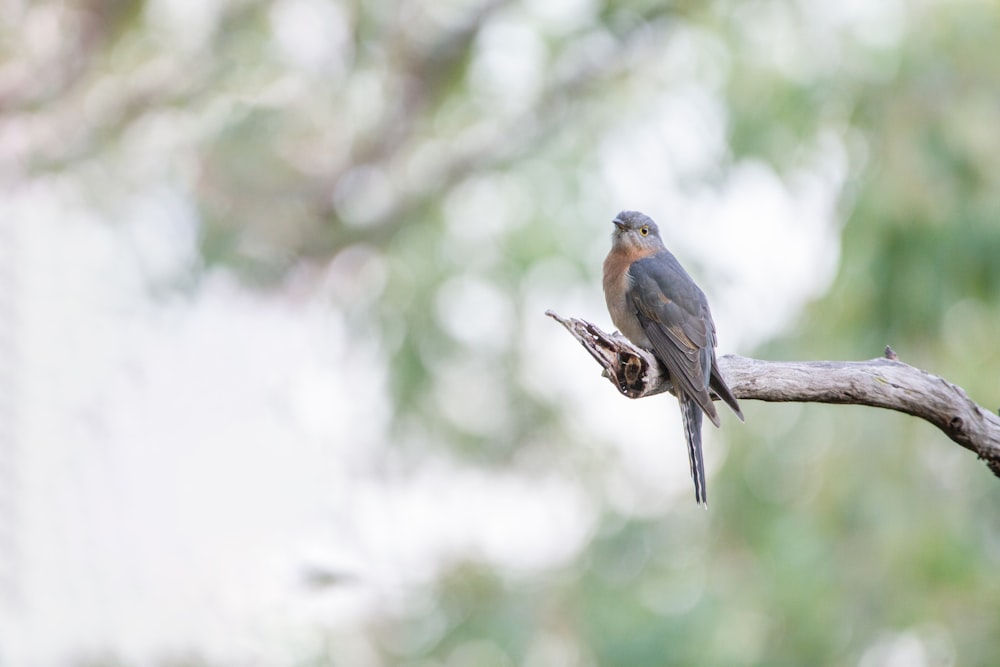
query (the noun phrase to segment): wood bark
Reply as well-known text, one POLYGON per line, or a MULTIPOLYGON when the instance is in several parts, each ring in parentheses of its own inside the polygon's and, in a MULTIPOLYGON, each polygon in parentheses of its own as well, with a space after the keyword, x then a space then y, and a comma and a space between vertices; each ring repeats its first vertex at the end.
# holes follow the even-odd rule
MULTIPOLYGON (((976 454, 1000 478, 1000 416, 972 401, 963 389, 944 379, 899 361, 888 346, 884 357, 863 361, 846 361, 773 362, 734 355, 724 355, 718 359, 719 369, 736 398, 777 402, 808 402, 863 405, 899 411, 927 421, 937 427, 956 443, 976 454)), ((591 323, 575 318, 564 318, 548 310, 547 315, 563 325, 604 369, 603 373, 621 393, 630 398, 639 398, 672 390, 668 373, 651 353, 634 345, 619 333, 609 334, 591 323)))

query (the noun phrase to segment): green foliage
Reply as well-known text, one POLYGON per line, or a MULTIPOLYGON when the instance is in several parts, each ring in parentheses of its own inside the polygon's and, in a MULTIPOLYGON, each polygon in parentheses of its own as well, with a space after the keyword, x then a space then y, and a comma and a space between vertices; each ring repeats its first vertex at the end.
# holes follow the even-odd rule
MULTIPOLYGON (((619 665, 856 664, 877 642, 910 632, 943 664, 988 664, 1000 651, 1000 488, 987 471, 928 426, 900 416, 844 407, 747 405, 747 425, 725 424, 727 459, 710 483, 714 503, 706 516, 680 508, 637 519, 612 510, 600 461, 579 453, 598 450, 602 439, 572 428, 576 406, 524 386, 530 356, 525 334, 542 315, 535 296, 597 293, 606 237, 594 238, 592 221, 609 217, 602 148, 661 93, 699 82, 719 98, 725 110, 726 150, 694 184, 709 187, 745 158, 764 160, 790 180, 819 135, 830 133, 845 145, 850 165, 842 200, 840 263, 834 283, 783 335, 757 352, 772 358, 867 358, 891 343, 902 359, 963 384, 980 403, 1000 405, 996 332, 1000 330, 1000 73, 995 63, 1000 11, 995 3, 922 2, 865 25, 825 18, 801 2, 712 3, 586 2, 572 19, 549 19, 538 3, 342 3, 333 9, 332 54, 303 66, 275 47, 270 2, 227 2, 205 42, 185 52, 156 45, 161 27, 140 21, 141 3, 111 3, 102 46, 109 54, 132 36, 137 72, 154 60, 168 74, 145 95, 136 86, 100 118, 84 116, 73 143, 38 146, 30 167, 39 173, 106 159, 156 135, 142 121, 167 115, 190 129, 174 146, 170 178, 197 206, 201 249, 207 271, 221 266, 257 286, 278 286, 296 271, 358 257, 349 279, 367 282, 366 267, 381 267, 386 279, 364 298, 349 290, 337 303, 356 335, 376 339, 388 361, 393 443, 418 449, 413 458, 442 452, 491 470, 516 470, 527 459, 577 475, 602 511, 596 534, 571 562, 539 572, 499 572, 477 558, 457 563, 424 590, 431 603, 385 613, 364 628, 383 665, 545 664, 553 650, 570 664, 619 665), (468 299, 489 298, 499 314, 495 330, 464 332, 451 325, 442 303, 457 278, 483 287, 468 299), (469 412, 497 409, 496 420, 450 419, 442 407, 448 373, 490 386, 490 402, 468 405, 469 412), (666 66, 666 52, 684 36, 690 39, 692 77, 666 66)), ((59 93, 70 101, 84 97, 76 88, 124 78, 94 58, 59 93)), ((47 104, 41 91, 28 91, 10 107, 47 104)), ((593 391, 619 397, 595 380, 593 391)))

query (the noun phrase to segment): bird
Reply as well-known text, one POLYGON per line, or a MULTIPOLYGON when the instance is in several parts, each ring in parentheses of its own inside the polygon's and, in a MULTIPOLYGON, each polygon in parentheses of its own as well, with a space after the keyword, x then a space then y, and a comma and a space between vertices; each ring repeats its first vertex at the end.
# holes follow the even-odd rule
POLYGON ((744 418, 738 402, 718 370, 716 355, 716 329, 705 294, 664 244, 657 224, 644 213, 625 210, 613 219, 612 247, 603 264, 603 287, 609 313, 614 324, 629 341, 653 354, 667 371, 681 411, 697 504, 708 507, 701 433, 703 414, 718 428, 721 423, 709 391, 714 391, 733 411, 740 420, 744 418))

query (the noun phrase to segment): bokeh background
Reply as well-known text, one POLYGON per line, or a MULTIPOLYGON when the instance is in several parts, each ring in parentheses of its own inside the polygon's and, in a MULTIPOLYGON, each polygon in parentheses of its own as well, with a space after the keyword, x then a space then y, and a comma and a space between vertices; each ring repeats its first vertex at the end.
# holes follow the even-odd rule
POLYGON ((728 416, 706 436, 710 510, 694 506, 676 403, 667 397, 626 401, 544 309, 610 326, 600 288, 600 267, 618 209, 645 210, 710 296, 721 350, 773 359, 866 359, 892 344, 901 359, 957 382, 985 406, 1000 406, 1000 4, 985 0, 719 0, 703 2, 568 0, 4 0, 0 24, 0 665, 85 667, 269 665, 458 667, 635 665, 986 665, 1000 652, 1000 480, 927 423, 867 408, 744 402, 745 425, 728 416))

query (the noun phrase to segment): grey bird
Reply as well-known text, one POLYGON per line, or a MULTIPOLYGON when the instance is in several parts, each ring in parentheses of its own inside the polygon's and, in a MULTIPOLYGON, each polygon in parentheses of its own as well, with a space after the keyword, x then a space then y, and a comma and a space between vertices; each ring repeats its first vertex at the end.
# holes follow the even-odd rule
POLYGON ((663 243, 656 223, 642 212, 622 211, 613 220, 612 248, 604 262, 603 286, 607 304, 613 323, 632 343, 653 353, 667 371, 681 409, 697 503, 707 505, 707 497, 701 431, 703 412, 717 428, 721 424, 709 391, 713 391, 733 410, 740 420, 744 419, 737 400, 718 371, 715 351, 716 331, 706 296, 663 243))

